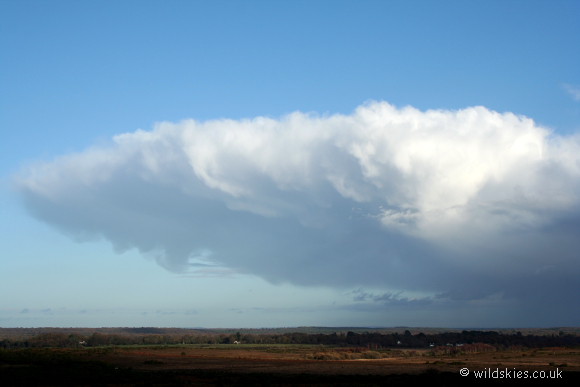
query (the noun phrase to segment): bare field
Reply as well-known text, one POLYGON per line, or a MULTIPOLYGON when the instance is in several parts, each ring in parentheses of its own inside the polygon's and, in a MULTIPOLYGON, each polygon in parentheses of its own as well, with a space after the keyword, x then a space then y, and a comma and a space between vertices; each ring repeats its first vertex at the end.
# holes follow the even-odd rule
POLYGON ((569 372, 580 372, 580 349, 554 348, 501 351, 497 352, 431 356, 428 350, 365 351, 361 350, 354 352, 341 348, 322 348, 318 346, 289 345, 285 346, 237 346, 224 345, 220 346, 176 346, 132 348, 128 347, 95 349, 87 351, 82 355, 88 359, 146 370, 173 369, 216 369, 238 372, 312 373, 317 374, 380 374, 419 373, 430 370, 457 372, 464 367, 475 370, 493 367, 514 368, 532 370, 546 370, 558 367, 569 372), (337 359, 347 353, 352 359, 337 359))
POLYGON ((560 370, 562 376, 556 380, 526 380, 526 386, 533 382, 543 385, 576 385, 580 379, 580 349, 552 348, 516 350, 448 355, 434 355, 432 351, 424 349, 371 351, 359 348, 338 348, 303 345, 241 345, 128 346, 85 348, 49 348, 0 350, 0 385, 218 385, 398 385, 415 380, 450 385, 468 382, 484 383, 473 376, 473 371, 489 369, 554 372, 560 370), (472 374, 462 378, 458 371, 463 368, 469 369, 472 374))

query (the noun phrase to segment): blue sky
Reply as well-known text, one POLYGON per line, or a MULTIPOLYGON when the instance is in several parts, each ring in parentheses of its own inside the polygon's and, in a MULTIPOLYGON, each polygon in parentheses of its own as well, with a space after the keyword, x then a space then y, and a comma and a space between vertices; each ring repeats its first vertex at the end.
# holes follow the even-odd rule
POLYGON ((580 223, 579 167, 580 95, 580 3, 573 1, 0 1, 0 268, 0 326, 111 326, 248 327, 313 325, 493 327, 579 325, 577 235, 580 223))

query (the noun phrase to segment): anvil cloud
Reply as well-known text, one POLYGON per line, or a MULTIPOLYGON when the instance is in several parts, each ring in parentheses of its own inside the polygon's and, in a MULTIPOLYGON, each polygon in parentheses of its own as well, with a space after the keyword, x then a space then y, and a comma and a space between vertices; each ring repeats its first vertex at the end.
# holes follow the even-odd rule
POLYGON ((367 285, 431 292, 434 298, 477 300, 492 296, 523 301, 522 305, 548 305, 555 296, 574 310, 563 313, 564 318, 577 319, 580 265, 580 138, 557 136, 526 117, 474 107, 457 110, 419 110, 412 107, 398 108, 384 102, 369 102, 348 115, 319 115, 296 112, 277 119, 262 117, 240 120, 221 119, 202 122, 192 120, 158 123, 152 131, 138 131, 114 136, 112 143, 30 166, 16 177, 16 186, 27 208, 36 217, 78 238, 106 237, 119 251, 134 248, 156 257, 159 263, 173 271, 192 270, 212 262, 242 273, 252 273, 273 282, 342 287, 367 285))

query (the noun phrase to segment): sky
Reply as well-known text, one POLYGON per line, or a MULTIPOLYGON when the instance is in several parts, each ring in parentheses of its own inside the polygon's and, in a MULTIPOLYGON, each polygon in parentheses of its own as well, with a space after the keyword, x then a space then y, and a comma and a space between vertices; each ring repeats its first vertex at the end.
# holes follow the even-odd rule
POLYGON ((0 327, 84 327, 141 326, 230 328, 311 326, 410 327, 547 327, 580 326, 580 1, 337 1, 80 1, 0 0, 0 327))

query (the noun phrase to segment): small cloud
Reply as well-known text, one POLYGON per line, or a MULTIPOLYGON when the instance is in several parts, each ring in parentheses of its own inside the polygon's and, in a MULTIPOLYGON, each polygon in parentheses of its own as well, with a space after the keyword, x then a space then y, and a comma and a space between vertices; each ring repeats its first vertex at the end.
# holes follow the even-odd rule
POLYGON ((353 301, 358 302, 363 302, 370 301, 374 303, 378 303, 384 305, 424 305, 432 303, 433 301, 431 297, 411 297, 403 296, 403 291, 395 292, 387 292, 380 294, 371 293, 359 288, 351 292, 353 296, 353 301))
POLYGON ((20 311, 21 314, 25 314, 29 313, 29 309, 25 308, 20 311))
POLYGON ((358 288, 349 293, 353 296, 353 301, 358 302, 363 302, 368 300, 368 299, 373 297, 373 295, 372 294, 367 292, 360 288, 358 288))
POLYGON ((221 268, 214 266, 216 268, 200 269, 196 269, 192 270, 186 274, 182 275, 182 277, 197 278, 236 278, 236 274, 239 274, 234 270, 226 268, 221 268))
POLYGON ((179 314, 176 311, 166 310, 157 310, 156 313, 158 315, 172 315, 179 314))
POLYGON ((563 84, 563 88, 570 94, 575 101, 580 101, 580 87, 568 84, 563 84))

